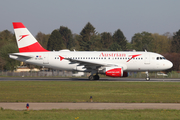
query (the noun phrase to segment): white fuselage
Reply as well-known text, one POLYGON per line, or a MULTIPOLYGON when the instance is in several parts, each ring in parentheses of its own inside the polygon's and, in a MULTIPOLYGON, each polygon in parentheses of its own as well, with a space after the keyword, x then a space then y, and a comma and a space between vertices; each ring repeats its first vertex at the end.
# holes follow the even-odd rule
POLYGON ((119 67, 123 69, 123 71, 156 71, 165 70, 170 68, 173 66, 171 62, 163 57, 162 55, 156 53, 150 52, 132 52, 124 51, 120 52, 112 51, 97 51, 99 52, 93 51, 52 51, 50 52, 33 52, 15 53, 13 53, 17 55, 10 55, 10 58, 14 59, 28 63, 55 69, 62 70, 67 70, 71 71, 75 70, 80 71, 85 71, 89 72, 93 70, 91 69, 97 70, 97 68, 100 69, 102 68, 97 66, 102 63, 104 66, 114 66, 119 67), (91 65, 89 69, 88 67, 88 63, 92 63, 95 64, 97 63, 94 68, 91 65), (25 58, 20 56, 29 56, 32 58, 25 58), (77 60, 79 62, 74 62, 77 60))
POLYGON ((10 58, 28 63, 49 68, 61 70, 76 71, 91 72, 91 75, 89 77, 90 80, 99 80, 99 75, 97 74, 105 74, 106 76, 115 77, 127 77, 128 75, 127 71, 146 71, 147 75, 147 76, 146 80, 150 80, 148 73, 148 71, 154 71, 165 70, 170 68, 174 65, 169 61, 167 60, 161 55, 156 53, 148 52, 138 52, 116 51, 97 51, 99 52, 93 51, 71 51, 67 50, 55 51, 49 51, 43 48, 39 43, 24 25, 20 22, 13 22, 13 26, 19 51, 19 53, 11 53, 9 54, 10 58))

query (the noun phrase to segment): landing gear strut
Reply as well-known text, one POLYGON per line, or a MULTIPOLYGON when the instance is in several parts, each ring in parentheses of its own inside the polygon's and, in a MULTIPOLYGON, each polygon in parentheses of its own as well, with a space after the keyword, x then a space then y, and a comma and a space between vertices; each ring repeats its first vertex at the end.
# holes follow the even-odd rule
POLYGON ((89 76, 89 80, 99 80, 99 75, 97 74, 93 76, 94 75, 91 75, 89 76))
POLYGON ((146 79, 145 77, 146 81, 148 81, 150 80, 150 78, 147 70, 146 73, 146 79))

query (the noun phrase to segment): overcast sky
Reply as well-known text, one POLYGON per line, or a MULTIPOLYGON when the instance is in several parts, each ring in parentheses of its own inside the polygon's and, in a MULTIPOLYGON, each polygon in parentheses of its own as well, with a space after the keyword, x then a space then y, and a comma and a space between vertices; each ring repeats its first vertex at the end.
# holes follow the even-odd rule
POLYGON ((140 33, 146 31, 152 33, 156 33, 163 34, 167 32, 171 33, 176 32, 180 29, 180 13, 179 15, 180 7, 180 0, 0 0, 0 32, 7 29, 13 32, 12 22, 22 22, 29 30, 34 36, 40 31, 46 34, 50 33, 61 26, 65 26, 72 30, 73 33, 79 34, 85 25, 89 22, 95 27, 98 33, 106 32, 110 32, 113 34, 117 29, 121 29, 128 41, 131 41, 132 36, 136 33, 140 33))

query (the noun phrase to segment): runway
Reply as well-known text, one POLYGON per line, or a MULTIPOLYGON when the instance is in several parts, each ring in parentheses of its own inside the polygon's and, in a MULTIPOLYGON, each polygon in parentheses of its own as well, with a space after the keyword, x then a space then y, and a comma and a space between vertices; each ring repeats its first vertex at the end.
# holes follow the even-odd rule
MULTIPOLYGON (((180 104, 178 103, 29 103, 29 110, 44 110, 61 109, 79 110, 85 110, 90 109, 99 110, 116 109, 127 109, 131 110, 138 109, 173 109, 180 110, 180 104)), ((28 103, 0 103, 0 107, 4 109, 19 110, 27 110, 26 108, 26 104, 28 103)))
MULTIPOLYGON (((87 78, 67 78, 69 77, 64 78, 60 78, 52 77, 53 78, 45 77, 36 77, 38 78, 32 77, 33 78, 29 77, 0 77, 0 81, 91 81, 87 78)), ((176 79, 172 78, 151 78, 151 80, 149 81, 147 81, 143 78, 110 78, 106 77, 108 78, 100 78, 100 80, 93 80, 96 81, 114 81, 119 82, 117 81, 122 82, 180 82, 180 78, 174 78, 176 79)))

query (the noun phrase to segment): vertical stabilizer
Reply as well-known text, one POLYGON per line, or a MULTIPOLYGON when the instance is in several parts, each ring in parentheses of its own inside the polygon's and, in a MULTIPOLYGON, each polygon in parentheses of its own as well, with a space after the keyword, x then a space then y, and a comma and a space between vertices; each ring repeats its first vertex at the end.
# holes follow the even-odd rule
POLYGON ((21 22, 13 22, 13 25, 16 38, 17 43, 19 50, 20 54, 22 52, 47 52, 47 50, 42 47, 39 43, 34 37, 28 30, 21 22))

